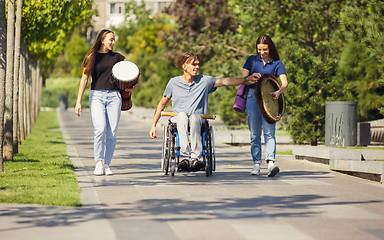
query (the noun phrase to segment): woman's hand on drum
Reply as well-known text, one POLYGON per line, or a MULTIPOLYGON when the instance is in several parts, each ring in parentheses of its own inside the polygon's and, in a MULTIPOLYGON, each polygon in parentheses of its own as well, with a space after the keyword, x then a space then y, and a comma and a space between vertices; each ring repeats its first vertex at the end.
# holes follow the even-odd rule
POLYGON ((279 98, 280 92, 278 89, 277 91, 273 92, 270 93, 272 97, 273 100, 275 100, 279 98))
POLYGON ((131 88, 126 88, 125 91, 127 92, 131 92, 135 90, 139 85, 139 79, 136 84, 131 88))
POLYGON ((75 107, 75 114, 80 117, 81 113, 81 104, 79 103, 77 103, 75 107))

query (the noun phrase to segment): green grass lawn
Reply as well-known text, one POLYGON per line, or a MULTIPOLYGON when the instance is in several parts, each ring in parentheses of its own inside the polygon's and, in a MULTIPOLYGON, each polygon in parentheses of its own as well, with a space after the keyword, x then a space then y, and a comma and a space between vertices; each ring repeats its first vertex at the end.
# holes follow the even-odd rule
POLYGON ((49 205, 72 206, 81 206, 80 195, 81 190, 78 185, 77 181, 77 177, 74 171, 74 166, 69 159, 66 152, 66 144, 59 127, 57 120, 55 111, 41 111, 36 121, 31 134, 27 138, 19 147, 19 153, 14 155, 14 161, 4 161, 4 172, 0 172, 0 203, 12 203, 35 204, 49 205))
POLYGON ((286 151, 282 152, 276 151, 276 154, 279 155, 292 155, 292 151, 286 151))

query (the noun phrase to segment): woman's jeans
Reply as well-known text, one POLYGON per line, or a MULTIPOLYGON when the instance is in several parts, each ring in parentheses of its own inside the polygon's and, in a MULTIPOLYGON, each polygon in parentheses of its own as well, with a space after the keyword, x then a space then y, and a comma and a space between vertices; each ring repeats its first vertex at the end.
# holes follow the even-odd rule
POLYGON ((248 118, 248 124, 250 132, 251 146, 251 153, 254 163, 261 163, 262 150, 261 149, 261 134, 262 128, 264 133, 265 149, 265 161, 271 160, 275 161, 276 144, 275 135, 275 124, 270 124, 265 121, 260 112, 257 105, 254 88, 250 88, 247 98, 246 106, 246 110, 248 118))
POLYGON ((91 90, 89 98, 93 125, 94 125, 94 157, 95 161, 104 160, 104 164, 110 164, 112 157, 114 153, 116 142, 116 137, 121 110, 121 106, 122 102, 120 92, 113 90, 91 90))

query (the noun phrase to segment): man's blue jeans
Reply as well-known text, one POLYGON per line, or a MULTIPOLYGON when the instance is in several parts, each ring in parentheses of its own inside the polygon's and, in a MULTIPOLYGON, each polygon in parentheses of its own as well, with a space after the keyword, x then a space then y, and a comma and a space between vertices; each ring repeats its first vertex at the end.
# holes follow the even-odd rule
POLYGON ((116 137, 121 110, 121 106, 122 102, 120 92, 112 90, 91 90, 89 98, 93 125, 94 125, 94 157, 95 161, 104 160, 104 164, 110 164, 113 156, 116 144, 116 137))
POLYGON ((255 90, 252 88, 250 88, 247 98, 246 106, 246 110, 248 118, 248 124, 250 132, 251 146, 251 153, 254 163, 262 163, 261 155, 262 157, 261 142, 261 134, 262 128, 264 133, 265 149, 265 161, 271 160, 275 161, 276 144, 275 135, 275 124, 270 124, 265 121, 260 112, 257 105, 255 94, 255 90))

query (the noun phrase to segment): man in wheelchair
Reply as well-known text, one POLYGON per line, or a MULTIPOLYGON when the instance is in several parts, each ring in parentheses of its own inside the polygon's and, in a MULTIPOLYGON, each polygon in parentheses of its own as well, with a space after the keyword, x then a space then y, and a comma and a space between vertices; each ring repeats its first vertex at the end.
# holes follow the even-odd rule
POLYGON ((199 67, 199 56, 193 53, 185 53, 178 58, 177 67, 183 68, 183 75, 171 78, 168 83, 161 99, 157 106, 153 119, 152 125, 149 134, 152 139, 157 138, 156 133, 156 125, 161 116, 161 114, 169 100, 172 100, 172 112, 178 114, 172 119, 176 123, 180 141, 180 157, 182 160, 178 166, 178 171, 184 171, 189 169, 190 167, 199 169, 205 167, 204 162, 200 160, 202 153, 201 128, 203 121, 200 114, 206 114, 208 106, 208 94, 215 91, 217 87, 228 86, 234 86, 242 84, 249 85, 254 84, 261 76, 258 72, 247 77, 241 78, 218 78, 197 74, 199 67))

